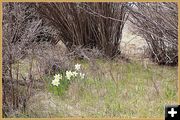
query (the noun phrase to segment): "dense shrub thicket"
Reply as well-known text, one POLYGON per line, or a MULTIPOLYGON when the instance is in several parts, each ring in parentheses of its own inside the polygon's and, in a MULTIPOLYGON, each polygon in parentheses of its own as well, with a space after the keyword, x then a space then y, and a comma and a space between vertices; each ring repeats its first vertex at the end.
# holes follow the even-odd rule
POLYGON ((69 50, 73 50, 74 46, 81 46, 87 48, 93 48, 93 47, 97 48, 103 52, 107 57, 112 57, 118 53, 118 49, 122 36, 122 30, 126 21, 128 16, 128 12, 126 8, 127 4, 128 3, 44 3, 40 3, 39 6, 39 12, 42 16, 46 18, 59 30, 59 34, 60 38, 56 41, 62 40, 63 42, 69 50))
POLYGON ((14 66, 16 63, 17 67, 18 62, 24 58, 26 56, 27 52, 27 47, 28 39, 34 35, 32 34, 31 36, 31 27, 34 22, 32 21, 38 19, 36 15, 34 14, 35 10, 33 6, 33 4, 13 3, 3 3, 3 24, 2 22, 3 28, 3 37, 2 35, 3 43, 2 41, 3 49, 2 48, 3 56, 2 54, 3 62, 2 78, 3 86, 3 116, 7 116, 7 113, 9 113, 18 108, 23 107, 19 104, 20 102, 22 106, 23 101, 25 101, 26 97, 24 96, 28 96, 25 91, 20 93, 20 89, 18 85, 14 85, 15 77, 19 83, 18 79, 20 75, 18 67, 16 68, 18 69, 14 70, 14 66), (14 75, 14 71, 16 71, 16 75, 14 75))
MULTIPOLYGON (((33 81, 32 83, 33 77, 31 73, 32 73, 32 67, 33 57, 36 55, 40 54, 40 50, 45 46, 37 42, 42 38, 41 42, 42 40, 47 38, 47 34, 43 36, 42 37, 42 33, 46 33, 44 31, 51 34, 51 29, 46 27, 47 26, 43 26, 43 22, 42 20, 36 12, 36 5, 33 3, 14 3, 12 2, 8 3, 3 3, 3 20, 2 25, 3 29, 3 33, 2 40, 3 38, 2 46, 3 46, 2 50, 3 54, 2 55, 3 61, 2 65, 3 65, 2 75, 3 89, 3 115, 6 116, 6 115, 14 110, 25 107, 26 106, 26 102, 30 96, 30 86, 32 86, 33 81), (30 66, 27 74, 28 74, 29 77, 24 77, 20 71, 20 66, 19 68, 21 61, 26 58, 30 60, 32 62, 26 63, 30 66), (23 86, 25 86, 25 88, 19 87, 20 81, 25 80, 23 82, 23 86), (37 37, 40 36, 41 34, 41 37, 37 37)), ((51 45, 47 44, 48 48, 51 45)))
POLYGON ((131 17, 129 17, 129 19, 135 26, 135 28, 138 32, 138 34, 145 38, 150 50, 152 60, 158 63, 158 64, 169 65, 177 65, 178 63, 178 8, 177 3, 173 3, 168 2, 170 3, 135 3, 130 7, 127 8, 130 10, 131 17))

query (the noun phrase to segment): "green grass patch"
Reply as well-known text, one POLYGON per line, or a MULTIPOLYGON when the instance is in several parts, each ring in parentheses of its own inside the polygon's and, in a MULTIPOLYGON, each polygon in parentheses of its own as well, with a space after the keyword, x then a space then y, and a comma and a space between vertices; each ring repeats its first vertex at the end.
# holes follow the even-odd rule
POLYGON ((64 78, 63 79, 58 87, 52 85, 53 76, 44 76, 48 86, 48 90, 51 94, 57 107, 57 111, 52 113, 49 109, 49 115, 56 117, 58 116, 63 117, 73 116, 90 117, 119 117, 128 118, 137 117, 150 118, 154 117, 158 118, 164 116, 164 105, 171 103, 177 103, 177 92, 178 92, 176 87, 178 78, 177 73, 177 67, 158 66, 153 64, 147 64, 146 68, 141 62, 137 61, 130 63, 120 63, 113 61, 100 60, 96 60, 93 66, 89 62, 81 60, 79 61, 76 60, 75 63, 79 63, 82 65, 83 71, 86 75, 85 79, 74 79, 73 81, 69 81, 64 78), (61 97, 56 97, 59 95, 61 97))

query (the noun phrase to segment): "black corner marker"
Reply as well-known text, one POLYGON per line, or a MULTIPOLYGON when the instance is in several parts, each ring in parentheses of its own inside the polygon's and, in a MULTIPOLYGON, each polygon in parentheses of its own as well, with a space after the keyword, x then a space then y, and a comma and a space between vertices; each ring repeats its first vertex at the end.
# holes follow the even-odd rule
POLYGON ((166 106, 165 107, 165 120, 180 120, 180 105, 168 105, 166 106))

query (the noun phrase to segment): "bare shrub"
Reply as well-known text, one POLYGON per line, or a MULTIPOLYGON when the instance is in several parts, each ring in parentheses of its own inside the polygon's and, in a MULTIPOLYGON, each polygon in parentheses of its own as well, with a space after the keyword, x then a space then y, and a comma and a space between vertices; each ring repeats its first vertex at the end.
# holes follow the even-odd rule
POLYGON ((34 85, 34 80, 32 74, 32 72, 33 62, 35 58, 34 56, 39 52, 36 52, 36 49, 40 47, 39 46, 37 42, 33 44, 32 40, 35 39, 38 32, 42 30, 42 21, 36 13, 35 4, 33 3, 3 3, 3 51, 2 49, 3 54, 2 58, 3 58, 3 109, 3 115, 5 118, 9 114, 16 110, 21 110, 25 111, 26 109, 26 103, 31 95, 32 95, 32 89, 34 85), (26 58, 29 59, 29 63, 26 64, 29 65, 28 69, 30 70, 26 71, 28 75, 29 76, 25 76, 22 74, 22 70, 20 70, 20 67, 21 61, 26 58))
POLYGON ((151 52, 151 59, 159 64, 168 65, 177 65, 178 61, 178 10, 177 3, 169 2, 167 3, 133 3, 131 7, 128 7, 131 13, 130 21, 134 24, 136 29, 138 32, 138 34, 145 38, 151 52))
MULTIPOLYGON (((86 48, 94 48, 92 47, 98 48, 98 49, 103 51, 106 56, 113 57, 118 51, 118 47, 121 40, 122 34, 122 30, 128 14, 125 8, 126 4, 128 3, 42 3, 38 4, 39 9, 39 13, 44 17, 48 19, 54 27, 56 27, 59 32, 59 35, 62 41, 66 46, 69 50, 71 50, 75 47, 72 46, 82 46, 86 48), (117 21, 113 19, 117 19, 119 21, 117 21)), ((56 43, 59 41, 58 39, 56 43)))

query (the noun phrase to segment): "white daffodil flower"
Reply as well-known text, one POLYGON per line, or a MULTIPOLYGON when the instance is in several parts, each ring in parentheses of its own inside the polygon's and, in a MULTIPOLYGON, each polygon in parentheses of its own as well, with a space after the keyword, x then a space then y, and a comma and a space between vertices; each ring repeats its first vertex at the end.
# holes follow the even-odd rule
POLYGON ((71 80, 70 79, 72 75, 73 77, 73 73, 70 71, 66 71, 66 75, 67 79, 71 80))
POLYGON ((57 86, 60 84, 59 80, 54 79, 52 82, 52 85, 57 86))
POLYGON ((72 75, 75 77, 79 74, 75 71, 71 73, 73 74, 72 75))
POLYGON ((76 64, 75 67, 75 68, 78 72, 80 70, 81 64, 76 64))
POLYGON ((57 74, 54 76, 55 80, 58 80, 62 79, 62 75, 58 74, 57 74))
POLYGON ((83 73, 78 74, 80 75, 81 79, 84 79, 85 78, 85 74, 83 73))
POLYGON ((57 86, 60 84, 60 80, 62 79, 62 75, 58 74, 55 74, 54 79, 53 81, 52 79, 52 85, 57 86))

